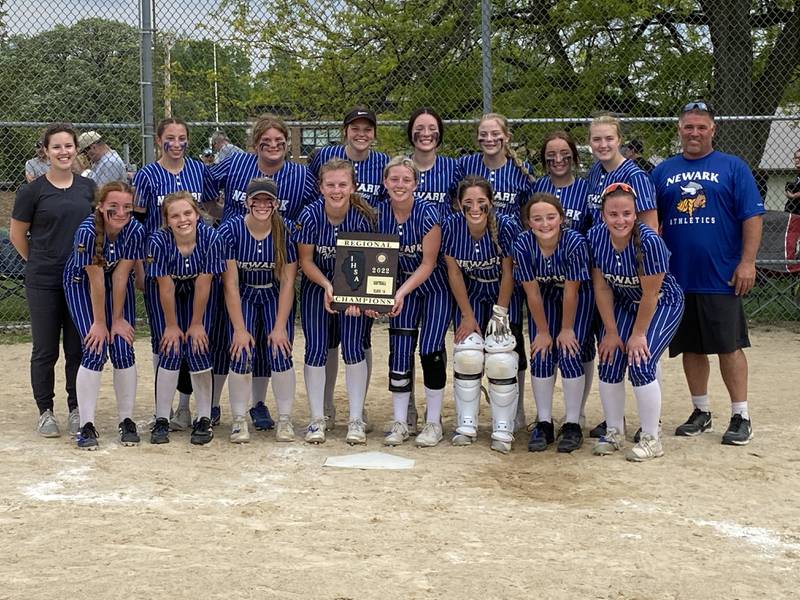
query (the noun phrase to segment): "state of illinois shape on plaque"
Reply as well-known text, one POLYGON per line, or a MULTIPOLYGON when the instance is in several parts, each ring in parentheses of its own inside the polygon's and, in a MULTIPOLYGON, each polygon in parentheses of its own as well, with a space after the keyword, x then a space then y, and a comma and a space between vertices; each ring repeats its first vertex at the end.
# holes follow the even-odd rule
POLYGON ((384 313, 391 311, 394 305, 398 264, 399 236, 383 234, 346 232, 338 234, 336 244, 336 265, 332 283, 334 292, 332 307, 337 310, 345 310, 350 304, 384 313))

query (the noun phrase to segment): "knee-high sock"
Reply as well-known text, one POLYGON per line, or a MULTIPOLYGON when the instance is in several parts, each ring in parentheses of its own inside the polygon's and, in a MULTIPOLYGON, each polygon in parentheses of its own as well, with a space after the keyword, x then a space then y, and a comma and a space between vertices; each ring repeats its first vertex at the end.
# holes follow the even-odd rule
POLYGON ((625 390, 624 380, 618 383, 608 383, 600 381, 599 386, 601 401, 603 408, 607 427, 616 429, 620 434, 624 433, 625 390))
POLYGON ((575 378, 562 379, 562 385, 566 414, 566 422, 575 423, 579 423, 582 400, 585 384, 585 374, 575 378))
POLYGON ((137 369, 135 364, 131 367, 123 369, 114 369, 113 374, 113 386, 114 386, 119 418, 120 422, 127 418, 132 418, 137 388, 137 369))
POLYGON ((304 365, 304 376, 309 404, 310 416, 312 420, 320 418, 324 416, 324 402, 326 382, 326 367, 323 366, 319 367, 304 365))
MULTIPOLYGON (((349 419, 351 420, 363 418, 364 401, 367 388, 367 382, 368 366, 365 360, 354 364, 347 364, 345 368, 346 384, 348 392, 349 408, 349 419)), ((405 400, 407 407, 407 397, 405 400)))
POLYGON ((534 399, 537 410, 537 421, 543 421, 552 422, 552 409, 555 379, 555 375, 546 378, 532 377, 533 383, 533 389, 534 399))
POLYGON ((585 381, 582 396, 580 410, 580 416, 585 416, 585 408, 592 385, 594 376, 595 360, 590 361, 583 363, 585 381))
POLYGON ((247 409, 252 387, 252 373, 242 374, 230 371, 228 378, 229 401, 233 418, 244 417, 247 409))
POLYGON ((219 374, 213 374, 213 383, 212 406, 219 407, 220 405, 220 401, 225 382, 228 376, 227 374, 217 375, 219 374))
POLYGON ((438 424, 441 419, 441 412, 443 401, 444 389, 435 390, 425 387, 426 411, 426 423, 436 423, 438 424))
POLYGON ((633 390, 637 403, 641 426, 644 433, 648 433, 654 437, 658 438, 658 426, 660 418, 661 408, 661 388, 657 380, 642 386, 634 386, 633 390))
POLYGON ((392 397, 394 420, 405 423, 407 422, 409 402, 411 392, 391 392, 392 397))
POLYGON ((251 406, 255 407, 260 402, 266 403, 266 399, 270 378, 268 377, 252 377, 251 394, 251 406))
POLYGON ((156 417, 169 419, 173 400, 176 391, 179 374, 179 370, 168 370, 159 366, 156 379, 156 417))
POLYGON ((291 368, 281 372, 273 371, 272 376, 272 381, 273 391, 278 409, 279 416, 290 416, 296 391, 296 381, 294 369, 291 368))
POLYGON ((329 349, 327 356, 325 367, 324 403, 324 410, 325 414, 330 414, 333 412, 334 400, 334 392, 338 375, 339 361, 337 349, 329 349))
POLYGON ((90 422, 94 423, 98 396, 101 384, 101 380, 102 372, 88 369, 81 365, 78 370, 76 378, 76 389, 81 427, 90 422))
POLYGON ((213 377, 210 368, 209 370, 197 373, 191 373, 192 384, 196 400, 196 410, 198 418, 206 417, 210 419, 213 377))

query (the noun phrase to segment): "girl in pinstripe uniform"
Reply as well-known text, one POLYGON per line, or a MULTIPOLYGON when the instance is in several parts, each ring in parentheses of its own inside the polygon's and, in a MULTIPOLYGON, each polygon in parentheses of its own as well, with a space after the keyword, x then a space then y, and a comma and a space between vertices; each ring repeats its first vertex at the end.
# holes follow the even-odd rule
POLYGON ((656 377, 658 360, 675 334, 683 313, 683 292, 668 270, 670 252, 657 233, 639 220, 636 209, 636 192, 628 184, 614 183, 605 188, 601 196, 602 223, 589 230, 588 238, 592 261, 592 277, 598 310, 602 319, 601 340, 598 348, 600 393, 607 426, 606 434, 598 440, 593 451, 597 455, 609 454, 621 449, 624 442, 624 415, 625 393, 623 377, 627 368, 638 407, 642 431, 638 443, 626 452, 626 459, 634 461, 643 461, 662 456, 663 451, 659 437, 659 423, 661 404, 661 389, 656 377))
POLYGON ((114 369, 113 380, 119 416, 119 432, 122 445, 128 446, 140 443, 136 425, 132 419, 137 380, 134 352, 135 299, 132 272, 135 261, 144 258, 144 227, 131 217, 133 210, 133 190, 127 183, 113 182, 103 186, 97 193, 97 207, 94 213, 85 219, 76 231, 72 252, 66 264, 63 281, 69 311, 83 342, 83 354, 77 377, 77 394, 81 429, 76 439, 78 448, 92 450, 97 448, 97 433, 94 423, 102 370, 109 352, 114 369))
POLYGON ((523 208, 523 216, 529 231, 520 236, 514 246, 515 275, 525 288, 530 312, 529 329, 531 344, 531 367, 534 397, 539 421, 532 430, 528 446, 530 451, 544 451, 555 439, 552 418, 552 408, 556 363, 561 373, 567 416, 559 434, 558 452, 571 452, 581 446, 583 439, 579 418, 585 382, 584 368, 581 359, 581 349, 590 335, 594 311, 594 303, 590 283, 588 250, 585 239, 580 233, 566 227, 566 214, 555 195, 539 192, 523 208))
POLYGON ((198 416, 193 427, 191 438, 192 444, 207 444, 213 437, 210 418, 212 389, 211 360, 208 335, 214 311, 213 298, 210 294, 213 279, 224 271, 223 245, 216 231, 202 222, 198 206, 189 192, 177 192, 167 196, 161 204, 165 227, 149 237, 145 262, 148 275, 157 281, 159 301, 151 325, 159 342, 159 361, 156 379, 156 420, 151 433, 151 443, 169 443, 169 415, 171 403, 176 389, 180 365, 183 358, 187 361, 196 398, 198 416))
POLYGON ((341 333, 342 354, 346 365, 346 379, 350 409, 347 442, 352 445, 366 443, 366 430, 362 415, 368 380, 368 375, 363 342, 366 319, 355 306, 345 311, 336 311, 331 306, 333 295, 332 283, 335 265, 337 235, 341 232, 361 232, 373 230, 375 222, 375 212, 356 191, 355 173, 351 163, 342 159, 332 159, 320 168, 320 188, 323 198, 304 209, 295 227, 294 239, 297 244, 299 261, 303 274, 301 282, 301 319, 306 342, 304 375, 310 407, 311 419, 305 438, 308 443, 321 443, 325 441, 324 399, 326 376, 326 361, 330 347, 329 338, 332 328, 331 320, 335 320, 341 333))

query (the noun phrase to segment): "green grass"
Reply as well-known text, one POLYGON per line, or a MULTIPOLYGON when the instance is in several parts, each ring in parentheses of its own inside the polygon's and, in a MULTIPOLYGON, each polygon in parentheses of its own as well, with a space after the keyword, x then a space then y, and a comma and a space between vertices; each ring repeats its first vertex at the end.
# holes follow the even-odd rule
POLYGON ((744 299, 744 308, 749 319, 755 322, 762 323, 796 322, 800 320, 800 275, 790 275, 774 274, 766 275, 762 272, 758 272, 756 286, 744 299))

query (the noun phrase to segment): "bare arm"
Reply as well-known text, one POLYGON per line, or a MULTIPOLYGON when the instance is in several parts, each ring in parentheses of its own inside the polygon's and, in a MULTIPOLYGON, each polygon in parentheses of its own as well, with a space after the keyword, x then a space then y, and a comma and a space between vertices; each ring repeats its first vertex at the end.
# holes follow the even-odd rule
POLYGON ((92 310, 93 321, 88 333, 83 341, 86 347, 93 352, 98 353, 102 351, 103 345, 108 339, 108 330, 106 326, 105 303, 105 285, 103 268, 97 265, 88 265, 85 268, 89 285, 90 299, 92 310))
POLYGON ((531 340, 530 349, 532 358, 541 353, 543 358, 552 346, 552 338, 549 331, 549 324, 547 320, 540 288, 536 280, 522 282, 523 288, 526 294, 527 302, 531 316, 536 326, 536 336, 531 340))
POLYGON ((294 286, 297 273, 297 262, 284 264, 281 275, 280 289, 275 323, 273 329, 269 334, 268 339, 271 346, 273 354, 280 352, 286 357, 290 357, 292 350, 292 345, 288 335, 288 321, 294 302, 294 286))
POLYGON ((235 260, 226 260, 226 271, 222 274, 224 298, 228 314, 233 330, 230 348, 231 357, 235 360, 239 360, 242 352, 249 354, 256 343, 250 332, 246 330, 241 304, 241 298, 239 286, 238 267, 235 260))
POLYGON ((499 295, 498 294, 497 304, 508 309, 514 288, 513 267, 513 258, 509 256, 502 258, 501 267, 501 275, 499 295))
POLYGON ((613 292, 606 281, 600 269, 592 268, 592 278, 595 294, 596 304, 604 326, 605 334, 598 347, 599 360, 601 364, 610 362, 617 350, 624 352, 624 344, 619 336, 614 313, 614 303, 613 292))
POLYGON ((135 337, 134 329, 132 324, 127 322, 124 317, 124 306, 126 298, 130 274, 134 267, 135 263, 142 261, 126 260, 119 261, 112 275, 112 322, 110 336, 111 342, 117 334, 122 337, 127 342, 132 345, 134 341, 135 337))
POLYGON ((731 283, 735 288, 736 295, 745 295, 753 288, 755 281, 756 274, 755 261, 761 241, 763 220, 761 215, 757 215, 745 220, 742 224, 743 243, 742 246, 742 257, 734 272, 731 283))
POLYGON ((450 288, 462 315, 462 319, 455 333, 455 342, 458 343, 464 340, 469 335, 474 332, 482 336, 483 334, 476 320, 469 302, 466 286, 461 270, 454 257, 445 256, 445 260, 450 288))

